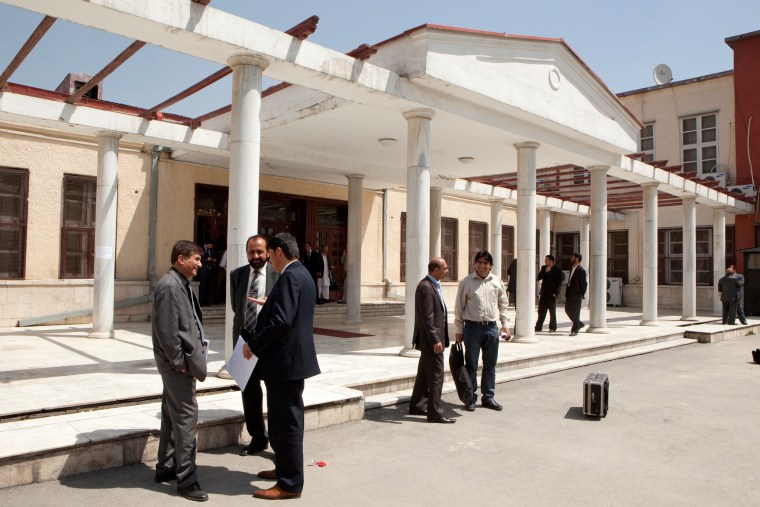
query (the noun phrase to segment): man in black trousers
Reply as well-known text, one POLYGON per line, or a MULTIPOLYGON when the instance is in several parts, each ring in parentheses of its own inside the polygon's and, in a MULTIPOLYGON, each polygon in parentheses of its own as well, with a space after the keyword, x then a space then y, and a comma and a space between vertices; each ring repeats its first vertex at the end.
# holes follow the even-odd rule
POLYGON ((555 257, 550 254, 545 257, 545 263, 542 267, 536 279, 543 282, 539 293, 538 314, 538 319, 535 326, 535 331, 541 331, 548 310, 550 316, 549 331, 554 333, 557 329, 556 308, 556 302, 562 283, 562 271, 555 263, 555 257))
POLYGON ((584 300, 587 288, 587 278, 585 269, 580 264, 582 257, 580 253, 574 253, 571 258, 572 267, 565 293, 565 312, 572 322, 572 324, 570 336, 576 336, 579 330, 586 326, 580 319, 580 314, 583 298, 584 300))
POLYGON ((242 336, 247 340, 242 352, 247 360, 254 354, 258 359, 252 374, 252 379, 264 380, 267 392, 268 416, 270 443, 275 454, 275 469, 259 472, 259 478, 278 481, 270 489, 259 489, 254 492, 254 497, 273 500, 300 497, 303 488, 304 480, 303 440, 304 436, 304 412, 303 393, 305 380, 320 373, 313 337, 313 320, 316 297, 316 289, 310 274, 304 265, 298 261, 298 248, 295 238, 287 233, 279 233, 268 241, 269 261, 280 276, 258 315, 255 331, 252 336, 244 331, 242 336))
MULTIPOLYGON (((230 275, 230 296, 231 306, 234 313, 233 324, 233 349, 244 328, 253 335, 260 307, 249 298, 260 299, 269 295, 279 275, 267 261, 267 242, 263 236, 256 235, 249 238, 246 243, 247 264, 232 271, 230 275)), ((251 379, 242 393, 243 406, 246 428, 251 438, 251 442, 238 453, 242 456, 253 455, 264 450, 268 447, 269 440, 264 421, 262 406, 263 396, 260 380, 251 379)))

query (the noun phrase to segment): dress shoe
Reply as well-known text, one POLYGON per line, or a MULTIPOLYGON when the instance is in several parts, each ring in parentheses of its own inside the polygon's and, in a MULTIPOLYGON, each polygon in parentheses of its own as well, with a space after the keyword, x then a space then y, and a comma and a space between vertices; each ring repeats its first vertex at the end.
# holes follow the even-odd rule
POLYGON ((409 411, 409 415, 417 415, 424 416, 428 415, 426 410, 421 410, 416 408, 410 407, 409 411))
POLYGON ((558 330, 554 329, 549 329, 549 332, 552 333, 556 332, 558 330))
POLYGON ((579 325, 578 330, 579 330, 585 327, 587 325, 583 322, 580 322, 579 325))
POLYGON ((454 419, 449 418, 445 417, 441 417, 439 418, 429 418, 426 420, 430 423, 438 423, 447 424, 456 423, 456 420, 454 419))
POLYGON ((467 411, 471 412, 475 411, 475 402, 466 404, 465 409, 467 411))
POLYGON ((493 409, 491 410, 501 411, 503 407, 501 405, 491 398, 487 399, 482 400, 482 405, 484 408, 493 409))
POLYGON ((261 489, 254 491, 253 496, 257 498, 272 500, 286 499, 291 498, 297 498, 301 496, 301 493, 290 492, 281 489, 276 485, 271 488, 267 489, 261 489))
POLYGON ((182 496, 187 499, 200 502, 207 501, 209 497, 201 488, 197 481, 189 486, 178 486, 177 490, 180 494, 182 496))
POLYGON ((168 470, 156 471, 155 478, 154 478, 156 483, 160 483, 172 481, 177 479, 176 472, 174 469, 166 469, 168 470))
POLYGON ((541 332, 542 330, 542 329, 538 327, 534 327, 534 332, 541 332))
POLYGON ((256 454, 268 448, 268 443, 256 444, 252 443, 242 449, 239 453, 240 456, 251 456, 256 454))
POLYGON ((266 470, 258 472, 257 476, 260 478, 268 480, 277 480, 276 468, 272 470, 266 470))
POLYGON ((572 337, 577 335, 577 332, 573 331, 568 335, 572 337))

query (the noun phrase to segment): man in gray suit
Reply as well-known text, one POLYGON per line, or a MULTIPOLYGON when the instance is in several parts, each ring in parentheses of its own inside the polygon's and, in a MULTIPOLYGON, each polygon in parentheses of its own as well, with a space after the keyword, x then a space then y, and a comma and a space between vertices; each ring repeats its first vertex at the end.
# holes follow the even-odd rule
POLYGON ((733 269, 729 267, 726 270, 726 275, 719 280, 718 291, 723 308, 722 315, 722 324, 735 325, 737 306, 739 297, 739 293, 743 286, 743 281, 738 279, 733 269))
MULTIPOLYGON (((230 273, 230 301, 234 313, 233 326, 233 349, 244 328, 251 334, 254 332, 259 308, 252 299, 262 299, 269 295, 279 274, 274 270, 268 260, 266 239, 258 234, 248 238, 246 245, 246 253, 249 264, 239 267, 230 273)), ((268 448, 269 438, 265 426, 262 407, 263 393, 259 379, 251 378, 242 394, 244 416, 247 430, 251 438, 251 442, 238 453, 242 456, 253 455, 268 448)))
POLYGON ((209 496, 201 489, 197 479, 195 459, 198 410, 196 395, 196 379, 204 382, 207 372, 207 342, 204 337, 200 305, 191 288, 189 282, 201 266, 201 248, 191 241, 181 240, 174 244, 171 254, 172 268, 159 280, 154 294, 152 336, 155 360, 164 385, 162 398, 160 437, 155 479, 157 483, 177 479, 177 491, 185 498, 196 501, 207 501, 209 496))

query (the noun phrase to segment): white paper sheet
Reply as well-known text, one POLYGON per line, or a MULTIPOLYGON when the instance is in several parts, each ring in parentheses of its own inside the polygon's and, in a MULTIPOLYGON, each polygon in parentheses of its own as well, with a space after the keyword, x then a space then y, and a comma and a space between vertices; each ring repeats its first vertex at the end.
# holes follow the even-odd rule
POLYGON ((243 338, 239 337, 231 357, 228 361, 226 366, 228 371, 238 385, 241 391, 244 390, 250 378, 258 359, 254 354, 250 359, 246 360, 243 354, 243 347, 245 343, 243 338))

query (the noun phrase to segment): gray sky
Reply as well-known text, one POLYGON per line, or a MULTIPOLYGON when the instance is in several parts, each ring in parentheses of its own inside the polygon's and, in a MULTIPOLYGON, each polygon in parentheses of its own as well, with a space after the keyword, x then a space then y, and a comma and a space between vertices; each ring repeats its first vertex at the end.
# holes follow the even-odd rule
MULTIPOLYGON (((345 53, 362 43, 377 43, 416 26, 426 23, 523 35, 562 38, 615 93, 653 85, 652 70, 659 63, 668 63, 675 81, 732 69, 733 53, 723 39, 760 29, 760 0, 581 0, 574 2, 563 0, 386 0, 382 2, 295 0, 273 2, 253 0, 212 0, 211 6, 283 31, 313 14, 320 16, 318 30, 308 40, 345 53)), ((59 20, 11 78, 12 82, 53 90, 68 72, 95 73, 130 44, 129 40, 59 20)), ((103 86, 104 99, 141 107, 151 107, 219 69, 219 65, 154 47, 145 47, 106 80, 103 86)), ((0 3, 0 69, 4 69, 43 16, 0 3)), ((168 111, 189 116, 196 116, 230 103, 230 77, 172 107, 168 111)))

